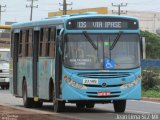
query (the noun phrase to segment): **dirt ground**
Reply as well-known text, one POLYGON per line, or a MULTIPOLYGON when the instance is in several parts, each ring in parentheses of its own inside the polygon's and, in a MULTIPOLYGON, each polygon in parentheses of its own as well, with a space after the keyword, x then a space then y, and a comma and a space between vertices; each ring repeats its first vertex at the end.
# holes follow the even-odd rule
POLYGON ((18 109, 5 106, 0 105, 0 120, 80 120, 78 119, 71 118, 65 117, 63 115, 63 117, 59 115, 45 114, 34 112, 33 111, 31 112, 27 110, 25 111, 26 110, 22 110, 18 109))
POLYGON ((144 97, 140 100, 145 101, 158 102, 160 102, 160 98, 154 98, 144 97))

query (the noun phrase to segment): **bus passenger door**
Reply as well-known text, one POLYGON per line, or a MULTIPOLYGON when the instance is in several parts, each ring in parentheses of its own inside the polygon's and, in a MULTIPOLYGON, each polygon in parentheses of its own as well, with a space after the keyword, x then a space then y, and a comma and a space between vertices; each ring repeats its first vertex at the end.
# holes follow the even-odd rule
POLYGON ((59 38, 60 30, 57 30, 56 43, 55 42, 56 46, 56 50, 55 48, 56 52, 55 50, 56 54, 55 64, 56 62, 55 67, 55 95, 56 99, 61 99, 62 95, 62 88, 60 87, 62 84, 62 58, 59 47, 63 44, 62 43, 60 36, 59 38))
POLYGON ((18 85, 17 86, 18 82, 17 79, 18 74, 17 76, 18 72, 16 71, 18 71, 17 67, 18 69, 18 51, 19 45, 20 33, 12 33, 14 34, 13 37, 12 43, 13 41, 12 45, 13 44, 12 48, 13 47, 12 55, 13 61, 13 93, 14 95, 18 95, 18 93, 17 89, 18 85))
POLYGON ((38 77, 37 79, 38 73, 38 68, 37 70, 38 66, 38 48, 40 35, 40 31, 36 30, 35 32, 34 30, 33 37, 33 78, 32 76, 33 80, 33 97, 38 97, 38 77))
POLYGON ((54 46, 55 40, 56 28, 53 26, 49 27, 45 26, 44 27, 40 29, 39 49, 38 66, 38 70, 41 70, 39 71, 38 72, 38 92, 39 98, 44 99, 51 100, 53 97, 53 88, 55 77, 55 67, 54 46), (47 87, 48 86, 50 87, 47 87))

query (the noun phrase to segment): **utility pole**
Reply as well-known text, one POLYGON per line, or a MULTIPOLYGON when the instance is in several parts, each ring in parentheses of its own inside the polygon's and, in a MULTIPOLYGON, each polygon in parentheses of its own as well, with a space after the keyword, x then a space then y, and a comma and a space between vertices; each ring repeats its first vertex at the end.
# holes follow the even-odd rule
POLYGON ((123 12, 125 11, 121 10, 121 7, 126 7, 127 6, 127 2, 126 4, 120 3, 122 4, 118 4, 116 5, 112 3, 113 8, 114 7, 118 7, 118 12, 114 12, 112 9, 112 14, 116 14, 120 15, 123 14, 127 14, 127 11, 123 12))
MULTIPOLYGON (((63 4, 61 3, 58 4, 61 6, 63 6, 63 10, 61 11, 63 11, 63 15, 66 15, 67 13, 67 6, 72 5, 73 5, 72 1, 71 3, 67 3, 66 0, 63 0, 63 4)), ((59 8, 59 10, 60 10, 60 9, 59 8)))
POLYGON ((6 11, 7 10, 2 10, 2 8, 6 8, 6 5, 2 6, 1 4, 0 6, 0 25, 1 23, 1 16, 2 14, 1 13, 6 11))
POLYGON ((154 21, 154 25, 153 30, 155 34, 156 32, 156 13, 154 13, 154 18, 153 23, 154 21))
POLYGON ((26 0, 31 2, 31 4, 30 5, 26 5, 26 8, 29 8, 27 7, 31 8, 30 17, 30 21, 32 21, 33 12, 33 8, 38 8, 38 5, 34 6, 34 2, 39 0, 26 0))

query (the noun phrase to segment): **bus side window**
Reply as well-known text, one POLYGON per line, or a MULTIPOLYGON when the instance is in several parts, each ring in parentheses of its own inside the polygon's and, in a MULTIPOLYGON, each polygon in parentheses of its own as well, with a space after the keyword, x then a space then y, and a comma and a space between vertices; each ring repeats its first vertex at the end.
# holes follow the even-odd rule
POLYGON ((46 57, 49 57, 50 49, 50 35, 51 29, 49 27, 48 32, 48 37, 46 43, 46 57))
POLYGON ((42 56, 45 57, 46 55, 46 47, 48 39, 48 28, 45 28, 43 32, 45 33, 43 34, 44 35, 43 38, 42 53, 42 56))
POLYGON ((29 45, 29 30, 26 30, 26 32, 25 36, 26 34, 25 39, 25 57, 27 57, 29 52, 28 53, 29 45))
POLYGON ((26 30, 22 30, 22 57, 25 57, 25 46, 26 34, 26 30))
POLYGON ((18 50, 18 56, 21 57, 22 57, 22 31, 20 31, 19 46, 19 50, 18 48, 19 52, 18 50))
POLYGON ((28 52, 28 56, 31 57, 32 55, 32 32, 33 32, 31 28, 29 31, 29 43, 28 52))
POLYGON ((42 51, 43 39, 44 34, 43 29, 42 27, 40 31, 40 35, 39 48, 39 56, 42 56, 42 51))
POLYGON ((48 31, 48 40, 46 46, 46 56, 51 57, 53 58, 54 56, 54 48, 55 44, 54 46, 55 42, 55 36, 56 32, 55 34, 56 30, 53 26, 53 28, 49 28, 48 31))

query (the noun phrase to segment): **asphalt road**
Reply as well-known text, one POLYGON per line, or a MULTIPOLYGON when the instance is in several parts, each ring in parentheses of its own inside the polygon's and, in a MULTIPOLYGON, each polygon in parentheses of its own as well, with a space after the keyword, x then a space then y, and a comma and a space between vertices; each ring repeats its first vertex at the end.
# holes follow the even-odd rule
MULTIPOLYGON (((160 103, 153 102, 137 101, 127 101, 127 106, 126 111, 124 114, 120 114, 114 113, 113 106, 112 104, 96 104, 95 108, 93 109, 84 109, 78 110, 74 104, 66 104, 66 108, 64 112, 59 114, 62 115, 71 116, 75 118, 80 118, 86 120, 105 120, 110 119, 108 120, 115 119, 113 120, 120 119, 131 119, 132 115, 140 115, 141 119, 146 120, 148 119, 153 120, 151 119, 157 120, 155 119, 160 120, 160 103), (152 115, 156 115, 159 117, 154 116, 152 115), (124 115, 128 115, 124 117, 124 115)), ((15 98, 9 91, 5 90, 0 90, 0 103, 6 104, 18 107, 23 108, 22 98, 15 98)), ((52 103, 45 103, 43 107, 39 109, 34 109, 34 110, 51 114, 53 113, 53 107, 52 103)))

